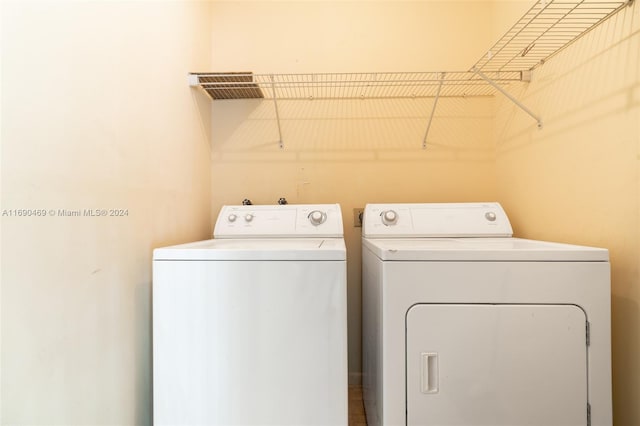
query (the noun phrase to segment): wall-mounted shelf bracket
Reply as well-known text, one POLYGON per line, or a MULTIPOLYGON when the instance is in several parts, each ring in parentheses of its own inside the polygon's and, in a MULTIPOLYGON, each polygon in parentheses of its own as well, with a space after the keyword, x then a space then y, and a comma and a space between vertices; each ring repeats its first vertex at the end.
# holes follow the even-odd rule
POLYGON ((441 90, 444 80, 445 73, 441 73, 440 80, 437 90, 433 105, 425 133, 422 145, 422 149, 426 149, 427 145, 427 139, 430 129, 436 108, 440 95, 441 90))
MULTIPOLYGON (((521 109, 537 121, 537 125, 540 130, 543 125, 541 120, 539 116, 538 116, 509 93, 490 78, 475 67, 470 70, 480 77, 510 100, 521 109)), ((530 74, 529 79, 530 81, 530 74)))
POLYGON ((279 138, 278 140, 279 148, 283 150, 284 146, 282 136, 281 126, 277 100, 274 74, 270 75, 270 76, 272 92, 273 92, 273 98, 275 110, 276 118, 277 125, 279 138))

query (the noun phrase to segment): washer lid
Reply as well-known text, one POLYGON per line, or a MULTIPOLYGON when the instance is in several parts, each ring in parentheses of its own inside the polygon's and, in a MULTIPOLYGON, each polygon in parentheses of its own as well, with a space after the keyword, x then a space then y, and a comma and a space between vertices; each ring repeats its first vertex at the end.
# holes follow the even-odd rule
POLYGON ((291 261, 304 260, 311 261, 346 260, 345 244, 343 238, 284 238, 270 239, 262 238, 260 239, 215 239, 155 249, 154 254, 154 261, 191 260, 276 260, 291 261))
POLYGON ((605 262, 609 260, 608 250, 606 249, 515 238, 451 238, 375 239, 363 238, 363 246, 369 249, 380 259, 386 261, 601 261, 605 262))

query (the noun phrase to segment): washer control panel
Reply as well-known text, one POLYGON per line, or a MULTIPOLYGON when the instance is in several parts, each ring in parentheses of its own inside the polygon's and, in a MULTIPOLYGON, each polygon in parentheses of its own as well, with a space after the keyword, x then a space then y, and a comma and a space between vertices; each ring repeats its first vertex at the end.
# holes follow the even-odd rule
POLYGON ((431 237, 511 237, 513 233, 509 220, 499 203, 426 203, 424 204, 369 204, 365 206, 363 221, 363 236, 370 238, 431 237))
POLYGON ((343 224, 341 210, 339 204, 298 205, 284 204, 286 205, 245 205, 223 206, 216 221, 213 237, 217 238, 302 237, 343 237, 343 224))

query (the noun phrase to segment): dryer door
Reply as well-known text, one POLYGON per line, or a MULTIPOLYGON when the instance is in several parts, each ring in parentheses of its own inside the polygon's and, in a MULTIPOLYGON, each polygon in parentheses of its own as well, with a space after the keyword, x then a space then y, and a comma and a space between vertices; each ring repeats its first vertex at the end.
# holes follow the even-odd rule
POLYGON ((406 319, 406 371, 407 419, 409 425, 458 425, 462 426, 483 425, 536 425, 555 426, 586 425, 588 413, 586 318, 583 310, 575 305, 418 304, 409 309, 406 319))

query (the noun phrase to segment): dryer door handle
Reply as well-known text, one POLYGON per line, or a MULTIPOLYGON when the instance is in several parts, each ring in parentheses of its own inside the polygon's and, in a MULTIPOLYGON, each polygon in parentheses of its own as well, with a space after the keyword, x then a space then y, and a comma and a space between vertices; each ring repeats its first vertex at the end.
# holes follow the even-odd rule
POLYGON ((439 388, 438 359, 438 354, 434 352, 423 352, 421 355, 421 369, 420 367, 421 375, 421 393, 430 394, 438 393, 439 388))

